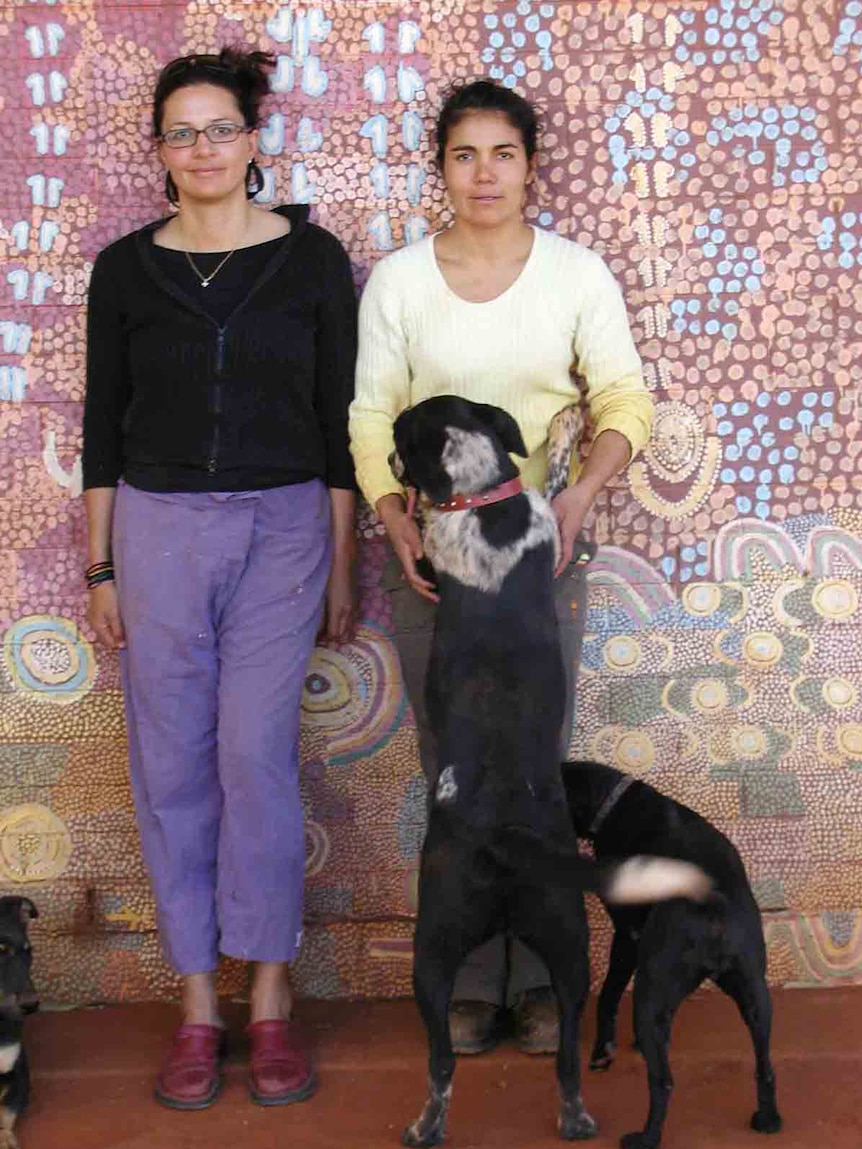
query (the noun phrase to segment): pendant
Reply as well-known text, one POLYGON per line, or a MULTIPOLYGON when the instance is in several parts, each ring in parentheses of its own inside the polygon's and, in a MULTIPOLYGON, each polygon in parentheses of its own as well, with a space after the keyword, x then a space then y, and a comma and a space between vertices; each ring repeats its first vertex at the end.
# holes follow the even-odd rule
POLYGON ((206 288, 209 284, 210 280, 208 279, 205 279, 201 280, 201 286, 202 288, 206 288))

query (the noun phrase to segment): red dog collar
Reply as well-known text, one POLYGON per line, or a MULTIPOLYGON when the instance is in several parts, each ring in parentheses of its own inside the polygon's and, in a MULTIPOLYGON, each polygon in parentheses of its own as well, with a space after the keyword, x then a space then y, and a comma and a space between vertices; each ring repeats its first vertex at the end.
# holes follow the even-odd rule
POLYGON ((484 492, 469 495, 457 494, 445 502, 432 504, 435 510, 446 512, 472 509, 505 500, 523 492, 523 486, 520 478, 516 477, 484 492))

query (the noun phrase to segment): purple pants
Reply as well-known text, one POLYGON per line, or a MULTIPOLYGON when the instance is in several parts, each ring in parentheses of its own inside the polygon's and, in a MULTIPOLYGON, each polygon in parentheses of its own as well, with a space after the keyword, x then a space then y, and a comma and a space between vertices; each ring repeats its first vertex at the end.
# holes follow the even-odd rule
POLYGON ((299 712, 306 669, 320 621, 331 554, 329 497, 324 483, 318 480, 256 492, 154 494, 120 483, 114 510, 113 547, 121 614, 128 640, 122 663, 131 777, 144 856, 150 873, 161 936, 168 960, 182 976, 216 969, 219 952, 253 961, 286 961, 295 956, 301 939, 305 848, 298 773, 299 712))

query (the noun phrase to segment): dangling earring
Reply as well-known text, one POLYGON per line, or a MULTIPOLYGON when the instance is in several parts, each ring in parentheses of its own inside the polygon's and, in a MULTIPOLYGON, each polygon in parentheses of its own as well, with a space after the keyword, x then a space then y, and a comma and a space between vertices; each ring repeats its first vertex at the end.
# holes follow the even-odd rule
POLYGON ((165 195, 171 205, 175 207, 178 206, 179 200, 178 190, 170 172, 167 172, 165 178, 165 195))
POLYGON ((260 167, 254 159, 250 159, 248 163, 245 182, 246 184, 246 194, 248 199, 252 199, 262 191, 265 185, 263 173, 260 167))

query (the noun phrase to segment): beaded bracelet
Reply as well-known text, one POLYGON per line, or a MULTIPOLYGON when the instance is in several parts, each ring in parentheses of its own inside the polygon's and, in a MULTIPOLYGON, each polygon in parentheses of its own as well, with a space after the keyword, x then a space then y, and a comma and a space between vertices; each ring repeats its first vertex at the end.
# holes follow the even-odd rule
POLYGON ((85 570, 85 579, 88 590, 91 590, 103 583, 113 582, 115 578, 114 566, 111 561, 103 561, 105 562, 94 563, 85 570))

